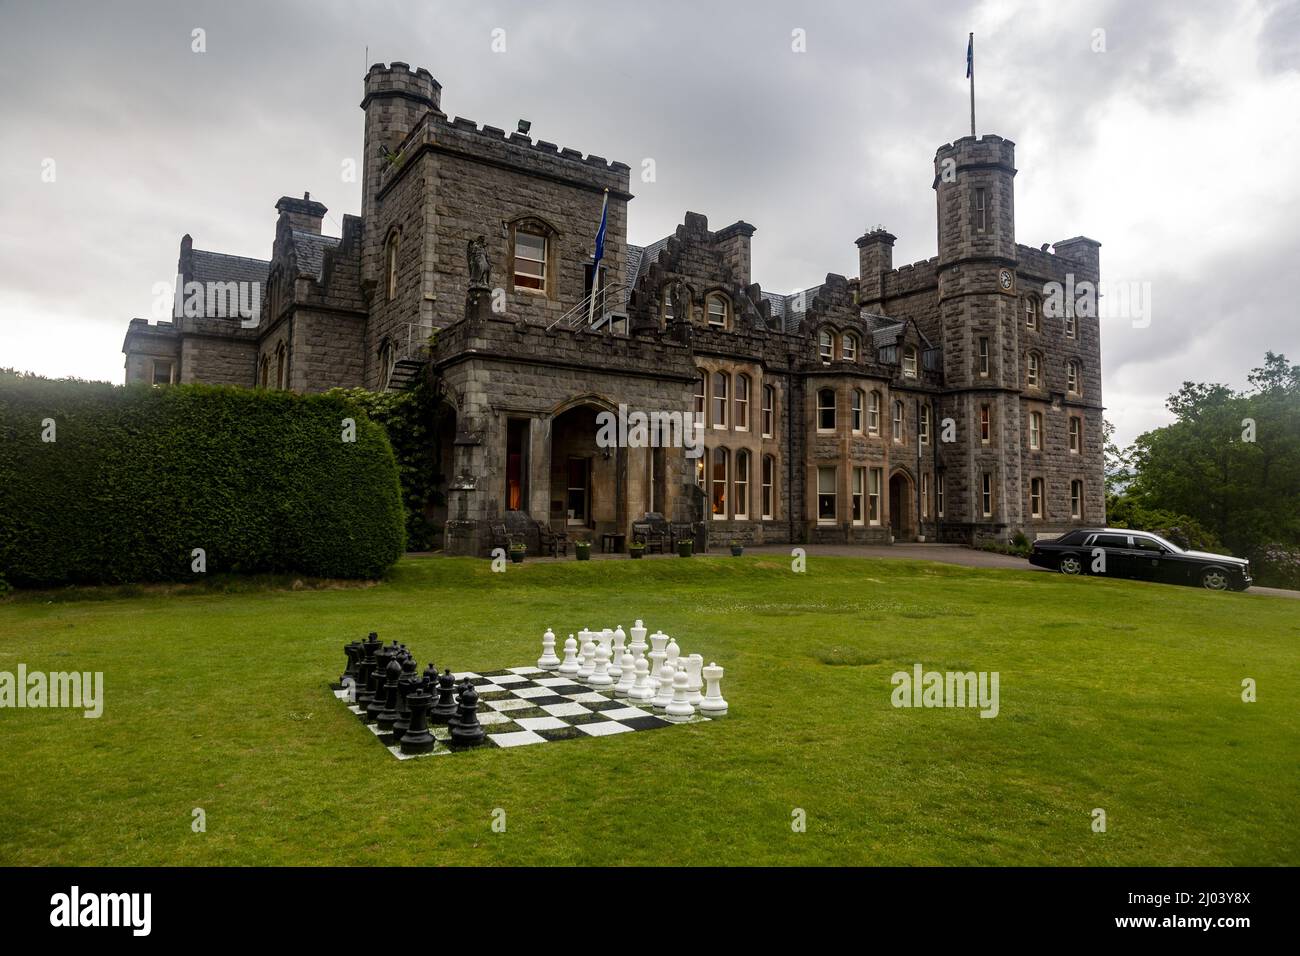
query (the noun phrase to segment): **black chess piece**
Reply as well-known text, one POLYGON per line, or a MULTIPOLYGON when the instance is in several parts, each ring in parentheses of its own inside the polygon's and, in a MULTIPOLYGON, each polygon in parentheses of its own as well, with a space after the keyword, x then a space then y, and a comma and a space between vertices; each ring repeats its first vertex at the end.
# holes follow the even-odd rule
POLYGON ((456 688, 457 710, 448 717, 447 724, 450 729, 454 729, 458 723, 460 718, 460 713, 459 702, 472 687, 470 680, 467 676, 456 688))
POLYGON ((478 694, 471 685, 460 697, 457 719, 451 730, 451 742, 458 746, 474 746, 482 743, 485 738, 485 733, 477 717, 478 694))
POLYGON ((433 698, 428 692, 417 691, 409 694, 406 699, 410 707, 410 726, 399 736, 398 741, 401 752, 406 755, 414 755, 430 753, 435 749, 435 739, 428 729, 427 716, 433 698))
POLYGON ((395 656, 390 658, 385 670, 383 705, 376 718, 376 722, 381 731, 391 731, 394 724, 398 718, 397 703, 399 684, 402 674, 402 667, 395 656))
POLYGON ((446 670, 438 682, 438 702, 432 707, 430 720, 436 724, 446 725, 451 717, 455 716, 457 708, 454 698, 454 679, 450 671, 446 670))
POLYGON ((407 685, 403 683, 407 677, 414 679, 418 683, 417 669, 418 665, 413 656, 409 655, 401 660, 402 674, 398 686, 397 710, 400 714, 406 710, 404 702, 404 695, 407 685))
POLYGON ((434 663, 431 660, 423 673, 424 689, 427 693, 436 694, 438 676, 438 672, 434 663))
MULTIPOLYGON (((371 688, 372 698, 366 707, 362 720, 367 723, 376 723, 387 701, 386 692, 387 669, 389 664, 394 662, 393 653, 395 648, 384 647, 376 651, 376 664, 371 676, 371 688)), ((400 675, 400 664, 397 671, 400 675)))
POLYGON ((345 670, 341 676, 339 683, 345 685, 356 680, 357 673, 358 659, 361 649, 361 641, 352 641, 345 644, 343 649, 347 659, 347 664, 345 670))
POLYGON ((398 716, 391 730, 400 738, 410 726, 411 716, 409 697, 422 692, 423 683, 421 678, 412 673, 408 675, 404 673, 398 683, 397 694, 398 698, 397 709, 398 716))
POLYGON ((372 632, 366 641, 362 643, 362 654, 358 667, 358 672, 354 702, 364 713, 367 706, 373 698, 372 682, 371 678, 376 665, 375 653, 381 646, 376 634, 372 632))

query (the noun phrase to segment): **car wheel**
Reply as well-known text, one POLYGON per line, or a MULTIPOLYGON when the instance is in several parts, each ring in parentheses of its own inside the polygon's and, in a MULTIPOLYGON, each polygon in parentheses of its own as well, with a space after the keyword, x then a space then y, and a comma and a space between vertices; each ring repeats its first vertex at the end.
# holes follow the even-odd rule
POLYGON ((1203 572, 1201 578, 1201 585, 1207 589, 1219 591, 1227 590, 1230 582, 1226 573, 1214 567, 1203 572))
POLYGON ((1061 573, 1069 575, 1078 575, 1083 573, 1083 565, 1081 560, 1078 555, 1068 554, 1061 557, 1058 563, 1058 569, 1061 573))

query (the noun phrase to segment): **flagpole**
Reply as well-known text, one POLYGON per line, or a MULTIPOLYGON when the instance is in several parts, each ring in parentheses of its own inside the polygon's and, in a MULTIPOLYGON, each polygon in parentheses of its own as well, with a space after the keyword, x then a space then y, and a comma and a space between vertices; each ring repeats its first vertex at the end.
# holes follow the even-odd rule
MULTIPOLYGON (((603 243, 603 234, 598 239, 597 248, 594 252, 593 259, 593 269, 591 289, 589 300, 588 327, 594 322, 594 312, 596 296, 599 282, 599 267, 600 259, 598 254, 603 243)), ((607 213, 608 195, 608 187, 604 191, 601 221, 603 227, 607 213)))
POLYGON ((969 35, 969 47, 970 53, 969 66, 970 88, 970 106, 971 136, 976 137, 975 115, 974 78, 973 53, 973 31, 969 35))

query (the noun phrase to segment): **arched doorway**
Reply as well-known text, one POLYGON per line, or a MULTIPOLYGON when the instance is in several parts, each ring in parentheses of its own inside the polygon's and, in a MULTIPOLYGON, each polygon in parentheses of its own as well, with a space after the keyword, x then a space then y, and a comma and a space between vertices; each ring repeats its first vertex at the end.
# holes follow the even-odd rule
POLYGON ((618 531, 623 521, 626 456, 622 448, 600 446, 597 441, 600 430, 598 414, 610 410, 592 401, 580 401, 555 415, 551 420, 550 493, 550 523, 556 530, 566 527, 580 537, 618 531))
POLYGON ((891 475, 889 482, 889 512, 891 533, 895 540, 914 540, 916 535, 913 493, 910 477, 904 472, 898 471, 891 475))

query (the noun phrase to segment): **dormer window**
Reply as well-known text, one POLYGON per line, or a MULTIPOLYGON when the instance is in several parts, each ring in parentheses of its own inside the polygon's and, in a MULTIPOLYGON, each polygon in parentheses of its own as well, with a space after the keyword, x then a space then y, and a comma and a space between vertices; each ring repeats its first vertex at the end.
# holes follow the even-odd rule
POLYGON ((902 366, 905 377, 914 378, 917 376, 917 353, 915 348, 911 346, 907 346, 904 350, 902 366))
POLYGON ((858 340, 856 335, 851 333, 844 335, 842 345, 842 359, 847 362, 855 362, 858 350, 858 340))
POLYGON ((715 293, 707 296, 706 305, 707 322, 709 326, 719 328, 727 328, 728 307, 727 301, 722 295, 715 293))
POLYGON ((819 335, 819 352, 820 358, 823 363, 830 363, 834 356, 834 338, 832 334, 829 330, 822 330, 819 335))
POLYGON ((513 284, 516 289, 544 293, 548 291, 546 287, 548 239, 543 235, 520 228, 515 230, 514 251, 514 273, 513 284))

